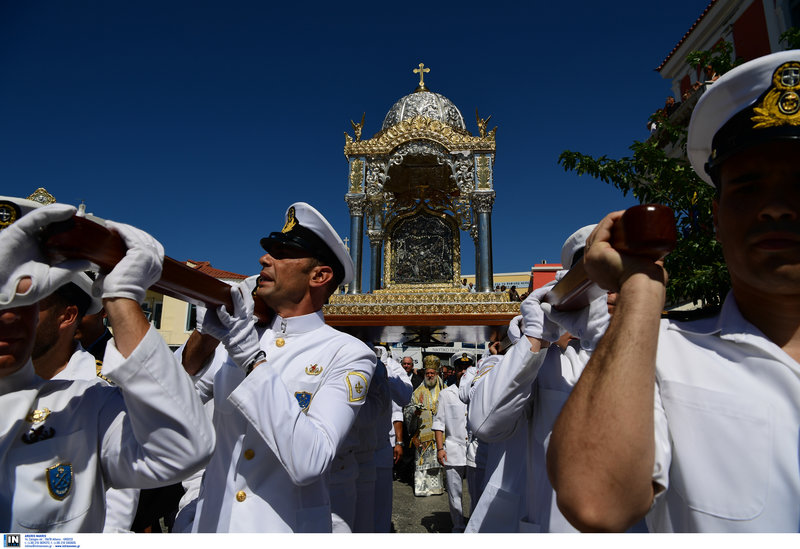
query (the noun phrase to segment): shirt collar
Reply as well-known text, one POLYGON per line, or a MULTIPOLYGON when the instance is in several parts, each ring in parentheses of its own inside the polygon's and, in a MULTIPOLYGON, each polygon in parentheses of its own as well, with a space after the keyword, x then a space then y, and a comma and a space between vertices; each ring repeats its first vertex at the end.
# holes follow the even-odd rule
POLYGON ((718 334, 723 339, 739 343, 745 342, 752 343, 756 339, 770 341, 761 330, 744 318, 739 308, 732 290, 727 294, 720 312, 714 316, 694 321, 678 322, 672 322, 669 328, 680 332, 702 335, 718 334))
POLYGON ((269 328, 275 333, 290 335, 297 334, 306 333, 316 329, 324 325, 324 317, 322 311, 321 310, 308 314, 294 317, 286 318, 276 315, 269 328))

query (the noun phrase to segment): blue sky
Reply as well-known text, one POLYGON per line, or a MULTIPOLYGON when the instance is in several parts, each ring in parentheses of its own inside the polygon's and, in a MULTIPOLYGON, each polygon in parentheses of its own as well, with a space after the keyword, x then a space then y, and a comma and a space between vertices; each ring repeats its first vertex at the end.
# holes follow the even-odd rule
MULTIPOLYGON (((342 236, 349 236, 349 214, 343 198, 348 186, 343 133, 366 112, 364 139, 375 134, 394 101, 413 91, 419 78, 411 72, 421 61, 431 69, 425 84, 458 105, 470 130, 476 135, 475 108, 498 127, 494 180, 497 196, 492 220, 495 272, 524 271, 538 261, 558 262, 562 242, 574 230, 635 202, 602 182, 564 172, 556 160, 565 148, 595 155, 624 156, 633 140, 646 138, 646 120, 670 92, 670 84, 654 71, 706 6, 708 0, 682 0, 668 5, 640 0, 555 2, 285 3, 280 7, 257 1, 69 1, 0 0, 0 194, 23 197, 43 186, 65 204, 86 202, 88 210, 105 218, 132 224, 154 234, 174 259, 210 260, 215 267, 245 274, 258 272, 259 238, 281 227, 286 206, 303 199, 322 210, 342 236)), ((463 273, 475 272, 472 240, 462 238, 463 273)))

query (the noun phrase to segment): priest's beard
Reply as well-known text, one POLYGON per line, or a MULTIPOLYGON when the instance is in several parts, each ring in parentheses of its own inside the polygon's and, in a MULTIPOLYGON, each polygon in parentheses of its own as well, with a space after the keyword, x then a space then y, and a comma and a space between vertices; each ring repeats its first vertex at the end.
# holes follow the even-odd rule
POLYGON ((426 378, 425 383, 426 387, 431 388, 435 387, 437 381, 436 377, 430 379, 426 378))

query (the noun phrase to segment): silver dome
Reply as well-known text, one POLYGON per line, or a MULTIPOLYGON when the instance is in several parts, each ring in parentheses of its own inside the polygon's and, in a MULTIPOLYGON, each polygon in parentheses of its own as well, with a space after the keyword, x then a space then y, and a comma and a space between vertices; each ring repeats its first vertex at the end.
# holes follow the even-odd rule
POLYGON ((425 90, 412 93, 398 100, 388 112, 381 127, 383 131, 403 121, 419 116, 436 120, 456 128, 465 130, 465 123, 462 115, 456 106, 447 98, 437 93, 425 90))

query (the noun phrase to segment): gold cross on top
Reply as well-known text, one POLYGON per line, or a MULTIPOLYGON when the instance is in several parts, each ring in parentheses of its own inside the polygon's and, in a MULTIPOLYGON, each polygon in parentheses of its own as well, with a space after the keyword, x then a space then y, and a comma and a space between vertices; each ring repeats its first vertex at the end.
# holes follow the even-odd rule
POLYGON ((430 68, 425 68, 424 63, 420 63, 418 69, 413 69, 413 73, 418 73, 420 76, 419 89, 425 89, 424 80, 424 74, 430 72, 430 68))

